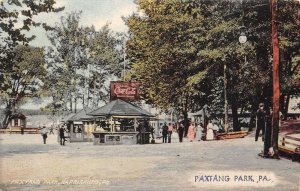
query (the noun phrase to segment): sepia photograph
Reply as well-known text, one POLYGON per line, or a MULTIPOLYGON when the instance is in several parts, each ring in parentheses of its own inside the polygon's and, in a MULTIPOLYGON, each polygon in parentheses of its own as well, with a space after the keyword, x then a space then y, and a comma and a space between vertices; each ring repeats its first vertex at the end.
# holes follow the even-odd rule
POLYGON ((207 191, 300 191, 300 0, 0 0, 0 191, 207 191))

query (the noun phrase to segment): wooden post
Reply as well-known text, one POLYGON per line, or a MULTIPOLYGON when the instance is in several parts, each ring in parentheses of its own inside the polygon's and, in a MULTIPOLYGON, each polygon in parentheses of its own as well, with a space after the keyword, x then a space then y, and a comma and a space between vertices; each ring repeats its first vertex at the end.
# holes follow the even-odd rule
POLYGON ((271 9, 272 21, 271 19, 272 25, 272 38, 273 58, 273 106, 272 127, 272 143, 274 151, 274 157, 278 159, 278 144, 279 124, 279 98, 280 94, 279 73, 279 53, 278 38, 277 33, 276 12, 277 0, 271 0, 271 9))

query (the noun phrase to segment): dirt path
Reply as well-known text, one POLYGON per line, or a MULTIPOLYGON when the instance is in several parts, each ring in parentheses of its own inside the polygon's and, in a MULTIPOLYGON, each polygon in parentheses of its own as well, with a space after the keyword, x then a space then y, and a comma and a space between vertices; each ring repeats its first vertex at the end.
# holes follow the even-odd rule
POLYGON ((298 191, 300 184, 299 177, 300 167, 299 163, 283 159, 279 160, 263 159, 257 156, 262 148, 262 142, 254 142, 253 137, 223 141, 189 142, 165 144, 141 145, 95 146, 90 143, 67 143, 65 147, 58 145, 56 135, 50 135, 46 145, 42 144, 42 139, 40 135, 0 135, 1 142, 0 159, 1 168, 0 181, 2 190, 140 190, 259 190, 285 190, 298 191))

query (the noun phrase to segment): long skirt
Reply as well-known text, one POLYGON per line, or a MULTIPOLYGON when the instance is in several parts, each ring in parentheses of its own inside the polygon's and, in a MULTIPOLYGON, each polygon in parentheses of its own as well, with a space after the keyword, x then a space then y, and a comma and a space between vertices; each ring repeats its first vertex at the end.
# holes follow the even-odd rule
POLYGON ((197 129, 196 134, 196 140, 200 141, 202 138, 202 130, 201 129, 197 129))
POLYGON ((195 137, 195 134, 194 127, 192 127, 190 126, 188 130, 188 135, 187 135, 189 140, 192 141, 194 141, 195 137))
POLYGON ((206 140, 213 140, 214 138, 214 134, 212 129, 208 129, 207 131, 206 140))

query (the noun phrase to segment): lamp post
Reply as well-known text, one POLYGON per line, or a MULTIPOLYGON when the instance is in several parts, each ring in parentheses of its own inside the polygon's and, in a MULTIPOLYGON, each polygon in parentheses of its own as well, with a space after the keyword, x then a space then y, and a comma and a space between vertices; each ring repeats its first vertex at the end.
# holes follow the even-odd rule
POLYGON ((243 44, 247 42, 247 38, 245 32, 244 33, 245 27, 243 27, 245 26, 241 27, 241 33, 239 37, 239 41, 242 45, 243 44))
MULTIPOLYGON (((224 127, 225 132, 228 132, 229 123, 228 120, 228 107, 227 90, 227 77, 226 73, 227 69, 227 65, 225 61, 224 68, 224 101, 225 99, 224 110, 225 114, 224 127)), ((243 25, 240 30, 241 30, 241 32, 239 37, 239 41, 242 45, 243 44, 247 42, 247 37, 245 33, 245 28, 243 25)))
MULTIPOLYGON (((246 27, 245 29, 245 26, 242 26, 240 29, 241 32, 239 37, 239 41, 242 45, 243 44, 247 42, 247 37, 245 31, 246 27)), ((246 55, 245 53, 244 63, 246 66, 247 60, 246 59, 246 55)))

